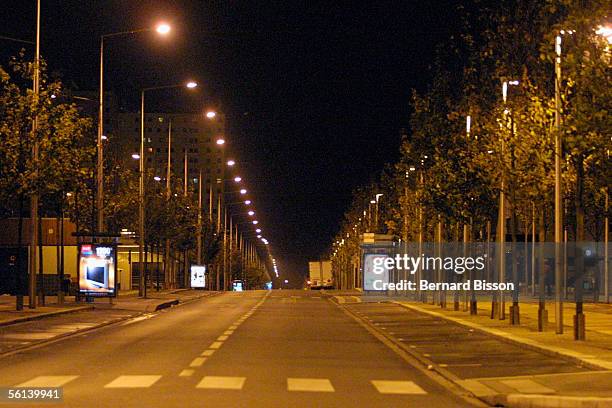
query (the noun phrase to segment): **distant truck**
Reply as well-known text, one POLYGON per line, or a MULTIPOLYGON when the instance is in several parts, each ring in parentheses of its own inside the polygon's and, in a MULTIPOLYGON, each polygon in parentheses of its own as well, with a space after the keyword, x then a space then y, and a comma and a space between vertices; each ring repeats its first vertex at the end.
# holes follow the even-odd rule
POLYGON ((332 289, 334 286, 332 276, 332 270, 331 261, 310 261, 309 264, 309 278, 307 283, 309 288, 314 290, 319 289, 332 289))

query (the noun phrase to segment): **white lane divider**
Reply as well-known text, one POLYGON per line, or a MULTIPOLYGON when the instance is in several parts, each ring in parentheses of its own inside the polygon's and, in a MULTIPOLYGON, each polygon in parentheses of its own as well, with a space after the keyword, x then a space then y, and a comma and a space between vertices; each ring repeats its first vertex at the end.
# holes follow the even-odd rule
POLYGON ((118 377, 109 383, 104 386, 104 388, 149 388, 158 381, 161 377, 161 375, 123 375, 118 377))
POLYGON ((225 389, 240 390, 243 388, 246 377, 238 377, 216 376, 206 376, 197 384, 196 388, 213 389, 225 389))
POLYGON ((122 323, 122 326, 125 326, 131 324, 148 319, 152 318, 156 315, 154 314, 148 314, 140 316, 127 320, 126 322, 122 323))
POLYGON ((76 375, 67 375, 63 376, 38 376, 31 379, 27 381, 17 385, 17 387, 60 387, 74 380, 79 377, 76 375))
POLYGON ((335 390, 331 383, 329 379, 317 378, 287 378, 287 387, 288 391, 318 392, 334 392, 335 390))
POLYGON ((372 380, 371 382, 380 394, 402 394, 423 395, 428 393, 419 386, 411 381, 402 381, 380 380, 372 380))
POLYGON ((190 367, 198 367, 202 366, 207 359, 206 357, 198 357, 194 359, 193 359, 191 363, 190 362, 190 367))

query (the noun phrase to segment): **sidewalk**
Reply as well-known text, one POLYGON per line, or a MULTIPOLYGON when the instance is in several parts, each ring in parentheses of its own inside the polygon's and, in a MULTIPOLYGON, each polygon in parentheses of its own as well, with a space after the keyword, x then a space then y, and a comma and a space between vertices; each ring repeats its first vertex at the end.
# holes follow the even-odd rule
POLYGON ((20 311, 15 310, 15 296, 0 295, 0 326, 4 326, 22 322, 86 310, 99 309, 116 309, 146 312, 151 312, 155 311, 204 296, 208 296, 216 292, 204 291, 198 291, 187 289, 171 289, 173 290, 149 291, 147 299, 138 298, 138 291, 129 291, 121 292, 117 298, 97 298, 92 303, 76 302, 74 296, 66 296, 62 305, 58 304, 56 296, 45 296, 45 306, 40 306, 35 309, 28 309, 28 296, 24 297, 24 308, 20 311))
POLYGON ((520 303, 520 326, 510 326, 508 316, 508 308, 512 302, 506 302, 506 320, 490 319, 491 300, 478 300, 478 315, 471 315, 467 312, 453 310, 452 296, 448 296, 447 309, 427 303, 399 300, 394 301, 404 307, 454 322, 472 329, 487 333, 507 342, 548 355, 560 357, 592 370, 587 372, 492 378, 474 378, 458 381, 459 385, 491 404, 499 403, 512 407, 612 407, 612 335, 612 304, 589 304, 584 307, 586 318, 586 341, 574 341, 572 324, 575 304, 564 304, 564 333, 558 336, 554 330, 555 311, 553 302, 546 305, 549 315, 549 322, 547 330, 543 332, 537 332, 537 311, 538 305, 530 302, 520 303))

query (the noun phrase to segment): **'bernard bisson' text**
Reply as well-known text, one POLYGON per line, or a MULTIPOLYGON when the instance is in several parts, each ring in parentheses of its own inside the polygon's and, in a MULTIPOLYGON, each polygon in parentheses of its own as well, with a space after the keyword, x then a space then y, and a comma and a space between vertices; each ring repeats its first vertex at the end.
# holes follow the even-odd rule
MULTIPOLYGON (((505 291, 512 291, 515 287, 514 283, 510 282, 505 283, 489 282, 485 280, 467 280, 464 282, 430 282, 426 280, 420 280, 418 283, 418 289, 423 291, 428 290, 462 290, 466 291, 470 290, 481 291, 494 291, 498 290, 505 291)), ((385 282, 382 280, 375 280, 371 283, 374 290, 381 290, 412 291, 417 290, 417 282, 402 280, 398 282, 385 282)))

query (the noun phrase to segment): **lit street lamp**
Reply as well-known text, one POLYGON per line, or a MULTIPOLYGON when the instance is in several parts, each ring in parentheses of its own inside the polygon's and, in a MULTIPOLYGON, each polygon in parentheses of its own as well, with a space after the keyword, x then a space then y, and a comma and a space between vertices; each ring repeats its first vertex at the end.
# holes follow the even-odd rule
POLYGON ((145 233, 144 225, 145 219, 145 191, 144 180, 145 166, 144 133, 145 111, 145 93, 148 91, 164 89, 177 88, 185 86, 189 88, 193 88, 198 85, 189 86, 195 82, 189 82, 186 84, 180 84, 143 88, 141 91, 141 126, 139 164, 139 262, 140 268, 139 272, 140 276, 139 292, 139 296, 146 297, 146 280, 145 280, 143 263, 144 259, 145 233))
MULTIPOLYGON (((104 40, 107 38, 130 35, 139 33, 152 31, 152 28, 134 30, 105 34, 100 37, 100 62, 99 85, 99 101, 98 122, 97 145, 97 162, 96 185, 97 228, 98 233, 104 230, 104 209, 103 207, 104 194, 103 145, 102 143, 105 138, 104 133, 104 40)), ((155 31, 161 35, 167 35, 170 31, 170 26, 165 23, 160 23, 155 27, 155 31)))

